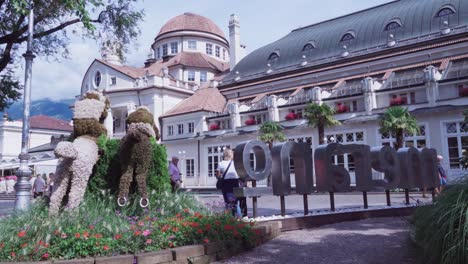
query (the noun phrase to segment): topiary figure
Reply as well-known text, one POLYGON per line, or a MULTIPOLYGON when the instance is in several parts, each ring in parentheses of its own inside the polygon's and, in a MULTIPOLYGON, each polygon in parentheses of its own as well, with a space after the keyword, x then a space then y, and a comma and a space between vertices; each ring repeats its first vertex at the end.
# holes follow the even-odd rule
POLYGON ((127 119, 127 134, 122 138, 120 150, 120 158, 122 175, 120 179, 118 197, 117 201, 120 206, 124 206, 127 202, 130 186, 133 181, 134 173, 139 193, 141 197, 140 202, 140 206, 145 207, 149 205, 146 181, 147 176, 152 160, 152 149, 151 138, 157 137, 156 133, 157 129, 154 125, 154 119, 148 108, 142 106, 137 108, 137 110, 129 115, 127 119))
POLYGON ((58 187, 51 197, 49 212, 50 215, 57 215, 68 190, 68 202, 65 207, 69 210, 77 208, 83 198, 89 178, 92 172, 93 167, 99 158, 98 153, 97 138, 103 134, 105 135, 107 131, 100 121, 107 113, 108 108, 107 99, 102 93, 95 91, 87 93, 82 100, 75 103, 73 120, 74 124, 74 138, 73 142, 60 142, 57 146, 54 152, 60 160, 56 170, 56 184, 58 187))

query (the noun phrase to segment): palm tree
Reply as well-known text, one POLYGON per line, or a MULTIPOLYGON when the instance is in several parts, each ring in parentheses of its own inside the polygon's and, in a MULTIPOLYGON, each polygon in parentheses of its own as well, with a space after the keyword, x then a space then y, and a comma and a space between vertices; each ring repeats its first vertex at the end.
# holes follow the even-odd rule
POLYGON ((383 116, 381 117, 379 125, 380 125, 380 134, 389 134, 395 137, 396 139, 395 149, 397 150, 403 146, 405 133, 408 134, 415 134, 419 133, 419 127, 416 118, 412 116, 407 109, 399 106, 395 106, 387 109, 383 116))
MULTIPOLYGON (((259 139, 267 144, 268 144, 270 150, 271 150, 275 141, 279 141, 281 142, 286 141, 286 137, 282 131, 282 127, 277 123, 272 121, 267 121, 261 125, 259 129, 262 134, 259 137, 259 139)), ((271 175, 269 175, 267 179, 267 186, 271 186, 271 175)))
POLYGON ((311 127, 316 127, 318 130, 319 144, 321 145, 325 143, 325 138, 324 140, 325 135, 324 131, 326 127, 330 127, 342 124, 334 118, 335 110, 326 104, 309 103, 305 110, 304 116, 308 121, 308 125, 311 127))

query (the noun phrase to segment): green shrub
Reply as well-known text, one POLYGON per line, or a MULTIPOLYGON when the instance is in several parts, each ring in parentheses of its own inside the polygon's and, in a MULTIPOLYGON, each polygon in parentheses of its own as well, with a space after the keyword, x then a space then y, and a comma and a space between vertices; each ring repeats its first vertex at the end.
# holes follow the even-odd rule
POLYGON ((415 228, 415 238, 417 243, 424 252, 423 257, 424 263, 461 264, 468 263, 468 178, 451 185, 436 198, 434 205, 418 208, 414 215, 412 220, 415 228))
MULTIPOLYGON (((108 139, 104 136, 98 137, 98 145, 100 154, 100 158, 94 168, 87 187, 87 193, 97 194, 104 190, 109 190, 113 194, 118 193, 118 187, 121 174, 120 161, 119 156, 120 140, 116 139, 108 139)), ((147 178, 148 192, 154 191, 160 193, 171 190, 170 179, 168 170, 166 149, 163 145, 157 144, 153 138, 151 141, 153 148, 153 161, 149 170, 147 178)), ((136 182, 134 179, 131 190, 135 189, 136 182)))

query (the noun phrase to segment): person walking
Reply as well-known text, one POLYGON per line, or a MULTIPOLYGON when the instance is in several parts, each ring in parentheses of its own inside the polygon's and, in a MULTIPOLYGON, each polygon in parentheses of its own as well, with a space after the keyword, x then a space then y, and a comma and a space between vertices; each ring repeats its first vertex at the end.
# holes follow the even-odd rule
POLYGON ((44 193, 45 187, 46 189, 46 184, 42 176, 40 175, 39 174, 34 182, 32 192, 33 190, 33 197, 34 199, 38 197, 42 197, 44 193))
POLYGON ((438 188, 435 189, 437 194, 440 194, 443 190, 444 188, 447 184, 447 175, 444 168, 443 169, 442 163, 443 157, 440 155, 437 156, 438 162, 438 171, 440 183, 440 189, 438 188))
POLYGON ((173 194, 179 188, 180 188, 182 182, 181 179, 181 175, 180 171, 178 167, 179 158, 175 156, 173 156, 169 165, 169 172, 171 179, 171 185, 173 194))
POLYGON ((222 192, 225 205, 227 210, 231 210, 234 217, 237 211, 237 205, 238 199, 235 197, 233 189, 239 187, 239 177, 235 169, 233 162, 233 157, 234 155, 231 149, 226 148, 223 152, 223 161, 218 163, 218 167, 216 173, 216 178, 223 178, 222 192))

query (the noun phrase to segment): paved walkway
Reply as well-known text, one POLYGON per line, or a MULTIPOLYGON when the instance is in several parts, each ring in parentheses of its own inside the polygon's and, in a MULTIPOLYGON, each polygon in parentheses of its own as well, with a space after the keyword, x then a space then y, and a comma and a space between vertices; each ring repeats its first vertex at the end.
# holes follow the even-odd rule
POLYGON ((319 264, 358 264, 377 263, 381 264, 410 263, 415 263, 415 256, 409 241, 409 225, 405 218, 376 218, 358 221, 338 223, 317 228, 285 232, 278 237, 265 244, 258 247, 251 251, 217 263, 241 264, 254 263, 295 263, 304 264, 308 263, 319 264))

